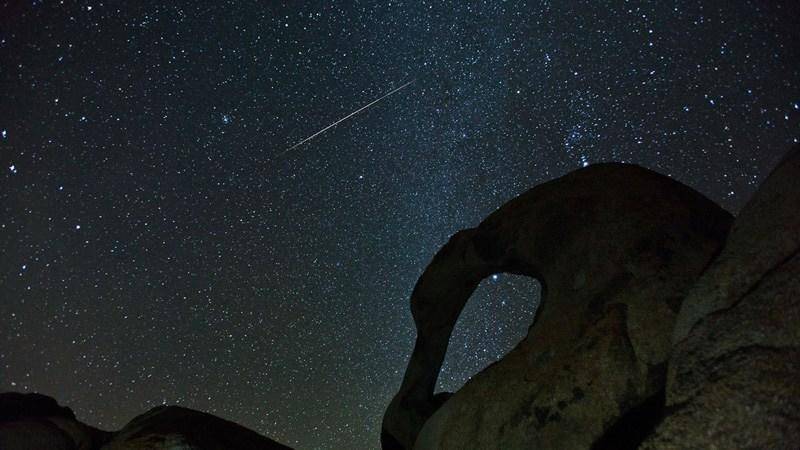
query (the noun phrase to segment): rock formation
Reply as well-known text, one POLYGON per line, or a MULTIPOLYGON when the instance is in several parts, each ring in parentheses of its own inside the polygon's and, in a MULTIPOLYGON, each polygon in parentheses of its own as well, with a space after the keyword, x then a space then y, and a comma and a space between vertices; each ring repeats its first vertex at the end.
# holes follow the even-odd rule
POLYGON ((212 450, 283 450, 289 448, 236 424, 206 413, 174 406, 159 406, 135 418, 121 430, 115 433, 105 432, 79 422, 69 408, 60 407, 54 399, 38 394, 0 393, 0 450, 44 449, 53 450, 159 450, 175 449, 212 450))
POLYGON ((615 164, 592 166, 537 187, 503 205, 477 227, 457 233, 435 256, 412 291, 411 306, 418 335, 402 384, 384 415, 382 441, 384 449, 511 449, 522 448, 663 449, 686 448, 796 448, 800 438, 800 150, 796 148, 784 158, 735 220, 703 196, 669 179, 638 167, 615 164), (527 336, 507 355, 472 378, 455 395, 433 393, 452 329, 463 307, 480 280, 496 271, 534 276, 542 285, 542 302, 527 336))
POLYGON ((384 449, 543 448, 589 448, 625 413, 645 404, 661 405, 673 327, 683 298, 722 245, 733 217, 705 197, 674 180, 634 165, 602 164, 582 169, 532 189, 502 206, 475 228, 458 232, 435 256, 412 291, 411 306, 418 335, 400 390, 390 403, 383 420, 382 441, 384 449), (499 271, 535 277, 542 285, 542 300, 529 333, 517 347, 498 362, 479 373, 451 397, 434 396, 434 388, 454 324, 469 297, 482 279, 499 271))
POLYGON ((673 353, 669 363, 669 375, 666 387, 666 399, 669 413, 643 447, 648 449, 671 448, 716 448, 761 449, 796 448, 800 443, 800 149, 796 149, 773 171, 736 220, 722 252, 693 288, 683 303, 673 335, 673 353))
POLYGON ((25 394, 10 392, 0 394, 0 449, 5 450, 27 449, 72 450, 88 450, 98 448, 110 438, 110 434, 77 421, 73 412, 68 408, 59 406, 53 398, 38 394, 25 394))

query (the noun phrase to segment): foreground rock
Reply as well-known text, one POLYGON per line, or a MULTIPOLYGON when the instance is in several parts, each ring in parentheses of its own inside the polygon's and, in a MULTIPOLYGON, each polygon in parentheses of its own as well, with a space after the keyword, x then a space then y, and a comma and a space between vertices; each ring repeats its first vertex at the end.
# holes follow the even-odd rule
POLYGON ((133 420, 117 433, 105 432, 79 422, 69 408, 59 406, 54 399, 38 394, 23 394, 11 392, 0 394, 0 450, 30 450, 34 449, 51 450, 133 450, 143 449, 154 450, 181 449, 204 450, 283 450, 289 448, 236 424, 206 413, 174 406, 157 407, 133 420))
POLYGON ((0 450, 32 449, 73 450, 88 450, 98 448, 111 437, 109 433, 78 422, 70 409, 59 405, 54 399, 40 394, 26 394, 11 392, 0 394, 0 450))
POLYGON ((795 150, 773 172, 745 207, 736 221, 722 253, 694 287, 682 307, 674 334, 674 353, 670 361, 667 397, 669 414, 646 443, 645 448, 743 448, 761 449, 796 448, 800 442, 800 151, 795 150))
POLYGON ((436 254, 416 285, 410 301, 418 336, 401 388, 388 407, 383 422, 382 444, 385 449, 544 448, 590 448, 626 413, 649 404, 642 416, 660 414, 673 326, 683 298, 721 246, 733 218, 704 196, 673 180, 634 165, 602 164, 583 169, 535 188, 506 203, 477 227, 459 232, 436 254), (480 373, 449 399, 433 393, 452 329, 467 300, 482 279, 498 271, 533 276, 542 284, 542 301, 528 336, 510 353, 480 373))
POLYGON ((116 434, 111 442, 102 447, 102 450, 126 450, 158 448, 168 449, 179 448, 195 449, 280 450, 290 449, 244 427, 209 414, 175 406, 159 406, 135 418, 116 434))

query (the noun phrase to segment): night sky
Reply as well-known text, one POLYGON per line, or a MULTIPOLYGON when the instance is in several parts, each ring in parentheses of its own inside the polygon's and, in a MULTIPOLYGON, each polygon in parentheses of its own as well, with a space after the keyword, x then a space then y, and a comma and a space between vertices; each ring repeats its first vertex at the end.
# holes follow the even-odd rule
MULTIPOLYGON (((796 1, 659 2, 315 2, 108 2, 38 1, 0 3, 0 390, 38 391, 55 397, 89 424, 113 430, 155 405, 170 403, 211 412, 301 449, 377 449, 382 412, 399 385, 415 335, 408 304, 411 288, 434 253, 457 230, 473 226, 501 204, 535 185, 588 164, 604 161, 634 162, 687 183, 735 213, 780 158, 800 137, 800 37, 796 1), (289 152, 288 148, 411 80, 411 84, 289 152)), ((502 274, 484 281, 459 321, 441 377, 441 389, 452 390, 510 349, 527 331, 539 299, 536 281, 502 274)))

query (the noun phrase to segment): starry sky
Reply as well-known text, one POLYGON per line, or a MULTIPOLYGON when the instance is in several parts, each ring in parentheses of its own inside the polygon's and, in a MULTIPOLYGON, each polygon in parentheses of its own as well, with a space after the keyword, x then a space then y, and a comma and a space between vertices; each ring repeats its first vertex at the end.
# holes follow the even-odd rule
MULTIPOLYGON (((39 391, 73 408, 81 421, 112 430, 155 405, 170 403, 211 412, 301 449, 377 449, 382 412, 399 385, 415 334, 407 302, 412 288, 431 256, 457 230, 475 225, 491 211, 534 185, 599 161, 623 161, 647 166, 694 187, 735 213, 784 153, 800 138, 800 39, 797 1, 686 2, 682 1, 441 2, 71 1, 0 1, 0 390, 39 391), (294 149, 288 148, 412 79, 406 87, 294 149)), ((458 321, 439 386, 451 391, 511 348, 526 333, 539 299, 537 281, 501 274, 484 281, 458 321)))

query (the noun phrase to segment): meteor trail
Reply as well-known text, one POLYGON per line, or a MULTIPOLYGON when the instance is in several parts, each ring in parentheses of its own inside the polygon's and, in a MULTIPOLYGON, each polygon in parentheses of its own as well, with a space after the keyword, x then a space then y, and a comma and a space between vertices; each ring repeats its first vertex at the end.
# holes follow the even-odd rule
POLYGON ((308 141, 323 133, 329 129, 377 103, 389 96, 413 83, 416 80, 412 80, 391 91, 379 98, 371 102, 338 120, 306 138, 298 142, 284 151, 277 154, 276 156, 280 156, 298 147, 308 141))

